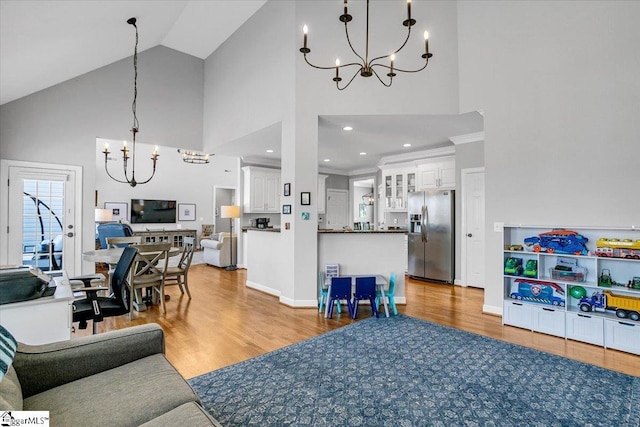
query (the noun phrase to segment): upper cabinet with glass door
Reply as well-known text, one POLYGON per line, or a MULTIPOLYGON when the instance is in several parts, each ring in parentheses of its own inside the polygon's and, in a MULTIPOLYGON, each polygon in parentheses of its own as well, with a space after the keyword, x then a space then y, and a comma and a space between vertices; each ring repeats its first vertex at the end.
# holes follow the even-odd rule
POLYGON ((407 207, 407 193, 416 191, 416 167, 408 167, 400 169, 387 169, 381 168, 383 177, 384 189, 384 210, 393 212, 406 211, 407 207))

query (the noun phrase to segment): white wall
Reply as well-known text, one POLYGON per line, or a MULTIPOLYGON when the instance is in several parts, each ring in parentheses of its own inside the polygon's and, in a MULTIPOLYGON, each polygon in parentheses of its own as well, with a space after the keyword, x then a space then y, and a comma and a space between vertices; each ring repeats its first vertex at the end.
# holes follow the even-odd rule
POLYGON ((636 46, 640 37, 640 3, 619 1, 519 2, 459 2, 460 99, 461 111, 484 110, 485 138, 487 252, 485 309, 500 309, 502 299, 502 272, 501 235, 493 231, 493 222, 517 224, 558 225, 631 226, 640 224, 640 181, 637 175, 640 165, 640 52, 636 46))
MULTIPOLYGON (((12 102, 0 106, 0 158, 7 159, 81 166, 83 170, 83 230, 94 230, 94 211, 96 168, 96 137, 119 139, 130 139, 132 121, 131 104, 133 97, 133 67, 131 57, 12 102)), ((138 100, 137 108, 140 125, 139 141, 176 147, 200 148, 202 139, 203 60, 160 46, 139 53, 138 100)), ((156 191, 164 177, 177 177, 162 166, 166 158, 161 154, 157 179, 146 185, 146 191, 156 191)), ((85 233, 82 240, 82 248, 94 248, 94 233, 85 233)), ((123 200, 119 196, 115 201, 123 200)))
MULTIPOLYGON (((214 186, 227 187, 235 187, 240 163, 238 158, 223 156, 212 156, 210 164, 193 164, 185 163, 175 147, 159 146, 159 158, 156 174, 150 183, 133 187, 126 184, 118 183, 109 178, 104 170, 104 156, 100 151, 103 147, 98 141, 95 153, 95 162, 96 168, 95 183, 98 199, 98 207, 103 207, 105 202, 125 202, 131 210, 131 199, 149 199, 174 200, 179 204, 183 203, 196 204, 196 221, 178 221, 174 224, 131 224, 133 230, 143 230, 147 228, 177 229, 178 224, 184 229, 196 229, 199 238, 202 224, 215 224, 213 202, 214 186)), ((151 165, 150 154, 154 146, 146 144, 137 144, 137 154, 136 171, 138 180, 144 180, 151 175, 151 165)), ((123 176, 120 147, 109 146, 110 151, 119 155, 117 160, 108 161, 110 173, 120 180, 123 176)), ((226 230, 215 231, 228 231, 228 219, 226 230)))
MULTIPOLYGON (((335 89, 331 71, 320 71, 307 66, 298 50, 302 44, 301 26, 306 23, 310 29, 311 60, 330 65, 334 63, 336 54, 346 62, 344 28, 337 18, 343 12, 340 2, 268 2, 216 52, 206 60, 205 72, 204 147, 211 149, 277 122, 282 122, 282 182, 292 183, 292 197, 282 199, 282 204, 292 204, 292 215, 281 220, 291 222, 291 229, 281 234, 287 252, 278 260, 285 279, 281 290, 286 299, 305 301, 316 293, 317 214, 314 203, 309 207, 300 206, 298 193, 309 190, 313 201, 317 196, 317 118, 324 114, 447 114, 458 112, 457 42, 456 4, 448 1, 433 2, 415 1, 413 5, 413 17, 418 20, 412 39, 397 59, 396 66, 410 68, 418 64, 424 48, 422 30, 429 29, 431 36, 431 48, 435 56, 425 72, 398 76, 391 91, 372 79, 358 78, 347 91, 341 92, 335 89), (311 212, 310 221, 301 220, 302 211, 311 212)), ((406 12, 405 2, 374 2, 371 7, 372 54, 386 55, 403 43, 406 29, 402 25, 406 12)), ((352 2, 349 7, 354 17, 353 41, 362 51, 364 29, 354 23, 363 22, 365 14, 364 2, 352 2)))

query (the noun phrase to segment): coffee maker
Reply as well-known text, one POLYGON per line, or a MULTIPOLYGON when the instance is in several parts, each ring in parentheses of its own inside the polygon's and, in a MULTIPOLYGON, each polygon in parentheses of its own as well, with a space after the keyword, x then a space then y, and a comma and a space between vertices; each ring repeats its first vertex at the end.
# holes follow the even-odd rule
POLYGON ((252 226, 260 229, 264 229, 269 228, 269 226, 270 218, 256 218, 250 221, 252 222, 252 226))

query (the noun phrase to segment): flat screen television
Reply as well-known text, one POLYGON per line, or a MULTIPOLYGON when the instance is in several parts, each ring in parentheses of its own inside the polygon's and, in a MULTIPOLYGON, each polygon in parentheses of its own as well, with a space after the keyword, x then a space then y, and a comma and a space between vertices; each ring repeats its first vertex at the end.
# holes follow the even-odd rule
POLYGON ((176 200, 162 200, 140 199, 131 199, 131 223, 176 223, 176 200))

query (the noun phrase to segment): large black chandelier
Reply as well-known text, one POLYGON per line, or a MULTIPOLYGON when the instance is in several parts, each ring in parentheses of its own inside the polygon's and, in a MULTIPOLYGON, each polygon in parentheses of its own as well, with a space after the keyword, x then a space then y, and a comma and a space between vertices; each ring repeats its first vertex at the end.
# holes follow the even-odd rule
POLYGON ((127 146, 126 140, 123 143, 123 148, 120 150, 123 154, 123 158, 124 180, 117 179, 110 174, 107 166, 108 156, 110 153, 108 150, 108 145, 106 143, 103 151, 105 158, 105 170, 109 177, 114 180, 121 183, 127 183, 133 188, 138 184, 144 184, 149 182, 155 174, 156 168, 156 163, 159 156, 157 145, 152 153, 151 159, 153 162, 153 171, 150 177, 146 180, 142 182, 135 181, 135 162, 136 140, 136 135, 139 130, 139 124, 136 113, 137 91, 137 79, 138 75, 137 64, 138 32, 136 22, 136 18, 130 18, 126 22, 134 27, 136 36, 135 41, 135 45, 133 58, 134 70, 134 95, 132 104, 133 120, 133 125, 131 131, 133 135, 133 139, 131 151, 127 146), (128 170, 128 158, 132 160, 131 176, 129 179, 128 170), (131 158, 129 155, 130 150, 131 152, 131 158))
POLYGON ((425 61, 424 65, 419 69, 411 70, 400 69, 394 67, 395 55, 402 50, 410 38, 412 26, 416 24, 416 20, 411 17, 411 0, 407 0, 407 19, 403 20, 403 24, 407 29, 407 35, 403 43, 390 55, 379 56, 369 60, 369 0, 366 1, 366 41, 364 57, 355 50, 351 42, 347 24, 354 18, 348 13, 347 4, 348 0, 344 0, 344 13, 339 16, 339 20, 344 23, 346 38, 349 46, 353 52, 361 61, 341 64, 337 58, 334 66, 317 66, 308 61, 307 54, 311 51, 308 46, 308 29, 306 25, 303 26, 303 46, 299 51, 303 53, 305 61, 311 66, 318 69, 335 70, 335 76, 333 80, 336 84, 338 90, 343 90, 347 88, 359 73, 363 77, 370 77, 374 74, 382 84, 387 87, 391 86, 393 79, 396 75, 396 72, 411 73, 415 73, 423 70, 427 67, 429 59, 433 56, 429 51, 428 32, 424 31, 425 51, 421 56, 425 61), (340 76, 340 69, 353 66, 357 67, 356 73, 351 78, 343 87, 339 86, 342 79, 340 76), (388 81, 384 81, 376 71, 376 67, 382 68, 387 70, 388 81), (389 57, 389 66, 379 61, 389 57))

